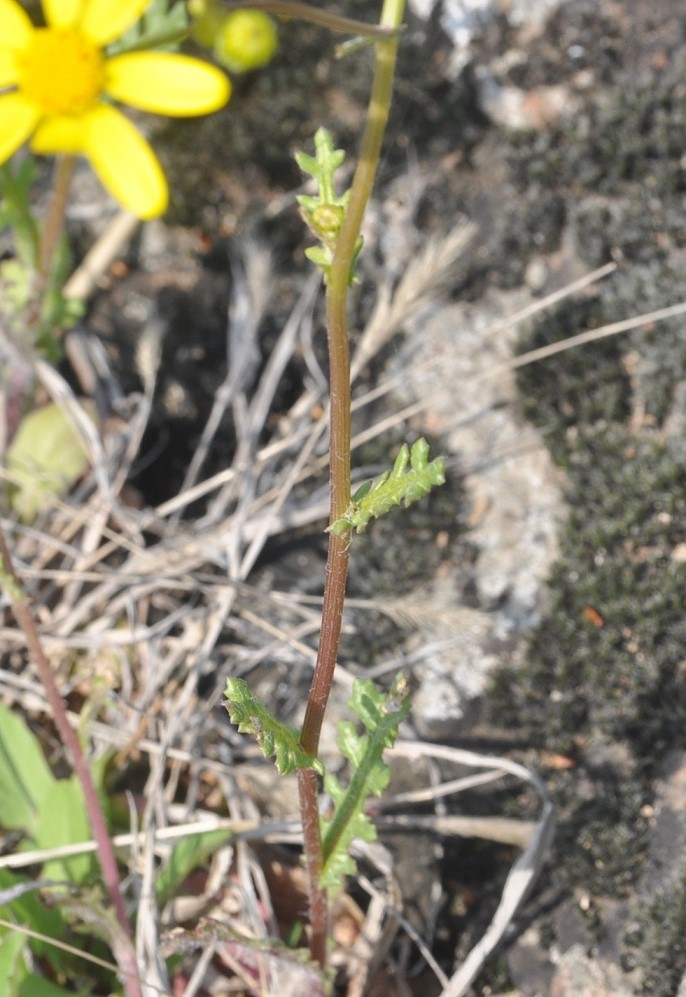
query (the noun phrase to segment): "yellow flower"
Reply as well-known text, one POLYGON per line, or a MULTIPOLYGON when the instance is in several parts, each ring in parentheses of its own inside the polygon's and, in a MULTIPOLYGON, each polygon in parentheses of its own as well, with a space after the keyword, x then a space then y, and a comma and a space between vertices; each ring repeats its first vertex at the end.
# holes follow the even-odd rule
POLYGON ((172 116, 189 116, 213 112, 230 99, 230 82, 220 70, 192 57, 164 52, 139 51, 108 57, 103 48, 135 24, 150 0, 41 0, 47 26, 37 29, 16 0, 0 0, 0 91, 0 156, 2 164, 29 138, 32 151, 42 154, 84 154, 106 188, 122 205, 143 219, 161 214, 168 204, 168 190, 163 171, 150 146, 112 101, 120 101, 146 111, 172 116))

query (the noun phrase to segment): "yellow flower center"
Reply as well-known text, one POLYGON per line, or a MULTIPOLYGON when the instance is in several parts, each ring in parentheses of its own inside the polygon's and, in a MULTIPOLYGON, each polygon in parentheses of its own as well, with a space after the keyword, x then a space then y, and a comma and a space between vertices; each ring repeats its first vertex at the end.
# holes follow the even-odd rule
POLYGON ((104 86, 105 76, 104 65, 105 61, 99 49, 94 46, 77 31, 72 29, 39 28, 34 31, 29 47, 17 56, 19 72, 19 89, 26 97, 40 107, 45 114, 80 114, 95 103, 104 86))

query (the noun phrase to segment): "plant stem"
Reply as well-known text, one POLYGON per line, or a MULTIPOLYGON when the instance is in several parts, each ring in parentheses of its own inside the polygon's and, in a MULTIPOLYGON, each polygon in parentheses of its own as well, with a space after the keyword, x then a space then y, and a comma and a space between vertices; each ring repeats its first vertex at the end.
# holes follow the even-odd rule
POLYGON ((48 282, 54 254, 60 237, 63 232, 70 187, 75 165, 75 157, 71 155, 58 157, 52 196, 40 242, 38 266, 38 278, 42 285, 41 290, 48 282))
MULTIPOLYGON (((390 107, 399 34, 404 12, 404 0, 384 0, 380 26, 393 32, 388 38, 377 42, 374 78, 360 154, 345 215, 338 238, 327 284, 326 305, 330 377, 330 523, 342 517, 350 504, 350 429, 351 421, 350 366, 347 312, 347 298, 356 245, 365 211, 373 188, 390 107)), ((349 561, 351 534, 349 530, 341 534, 329 533, 328 552, 319 649, 301 733, 301 745, 310 754, 317 755, 324 714, 332 686, 339 645, 349 561)), ((299 776, 300 803, 309 883, 312 957, 324 966, 328 928, 326 896, 319 886, 319 876, 323 863, 316 796, 317 782, 313 772, 301 772, 299 776)))
POLYGON ((41 642, 40 637, 21 582, 15 570, 2 528, 0 528, 0 565, 3 586, 11 601, 13 613, 24 633, 29 651, 36 663, 57 730, 81 785, 105 885, 121 931, 120 936, 113 942, 113 952, 123 977, 127 997, 141 997, 135 950, 131 935, 131 929, 125 910, 115 855, 97 792, 93 783, 89 767, 77 736, 69 722, 63 702, 41 642))
MULTIPOLYGON (((36 326, 40 320, 46 291, 50 284, 54 256, 64 227, 69 191, 75 163, 75 156, 69 155, 58 158, 53 186, 52 196, 39 241, 35 274, 33 279, 31 299, 26 312, 25 321, 29 328, 36 326)), ((55 330, 55 335, 59 334, 60 330, 55 330)))
POLYGON ((352 34, 375 38, 386 38, 394 31, 383 24, 375 25, 338 15, 315 7, 310 4, 296 0, 227 0, 221 5, 226 9, 257 9, 280 17, 295 18, 320 25, 334 32, 352 34))

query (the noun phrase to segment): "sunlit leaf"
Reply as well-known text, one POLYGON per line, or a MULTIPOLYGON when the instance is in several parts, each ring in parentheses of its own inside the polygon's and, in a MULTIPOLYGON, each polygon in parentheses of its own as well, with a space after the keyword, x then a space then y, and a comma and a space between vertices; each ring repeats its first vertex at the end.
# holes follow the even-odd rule
POLYGON ((23 418, 7 454, 7 467, 13 482, 10 491, 10 505, 23 522, 31 523, 52 498, 64 496, 88 467, 88 459, 84 445, 62 408, 53 402, 30 413, 23 418))
POLYGON ((312 768, 322 772, 321 763, 303 750, 299 742, 299 731, 276 720, 266 707, 253 695, 245 681, 238 678, 228 678, 226 688, 227 708, 232 723, 236 725, 240 733, 247 733, 253 736, 265 757, 274 756, 278 771, 283 775, 305 768, 312 768))
POLYGON ((333 802, 333 814, 322 819, 322 838, 324 865, 320 882, 323 887, 335 890, 342 889, 344 876, 355 873, 355 863, 350 854, 350 844, 356 837, 369 842, 376 838, 376 829, 363 811, 366 801, 370 795, 380 795, 390 780, 390 770, 383 760, 384 749, 394 744, 399 726, 408 713, 410 705, 406 679, 399 673, 389 693, 383 693, 369 680, 358 680, 354 683, 352 698, 348 704, 368 732, 360 735, 351 721, 342 721, 338 726, 338 747, 350 763, 351 773, 349 784, 345 788, 334 774, 326 772, 323 786, 333 802))
POLYGON ((35 838, 45 800, 55 782, 44 757, 40 744, 21 717, 0 704, 0 826, 5 829, 22 830, 35 838))
POLYGON ((410 450, 406 443, 401 447, 391 471, 387 471, 370 483, 366 483, 357 490, 345 515, 333 522, 329 528, 334 534, 341 534, 350 529, 355 529, 357 533, 363 533, 371 519, 380 517, 401 504, 406 507, 424 497, 432 488, 445 484, 445 466, 442 458, 436 458, 429 463, 429 444, 421 438, 415 442, 410 450))

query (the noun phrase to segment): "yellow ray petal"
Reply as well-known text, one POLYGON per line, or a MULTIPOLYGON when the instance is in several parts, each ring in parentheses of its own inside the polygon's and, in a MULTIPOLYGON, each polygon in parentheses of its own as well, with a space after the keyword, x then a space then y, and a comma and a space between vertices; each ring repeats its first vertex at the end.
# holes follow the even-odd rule
POLYGON ((150 0, 85 0, 84 11, 78 26, 92 43, 99 46, 103 46, 116 39, 136 23, 140 18, 145 9, 149 6, 150 0))
POLYGON ((105 91, 116 99, 140 109, 169 116, 186 116, 209 113, 220 108, 228 101, 231 91, 230 83, 226 75, 215 67, 192 57, 168 53, 136 52, 114 57, 107 62, 105 91))
POLYGON ((84 150, 104 186, 120 204, 141 218, 151 218, 164 212, 168 202, 168 190, 163 171, 151 148, 127 118, 112 106, 102 104, 86 114, 88 122, 87 139, 84 150))
POLYGON ((83 152, 86 141, 86 119, 84 115, 53 115, 40 122, 31 141, 32 150, 40 154, 79 154, 83 152))
POLYGON ((88 0, 42 0, 42 5, 45 18, 49 27, 60 28, 75 27, 79 22, 84 8, 88 0))
POLYGON ((6 49, 11 50, 23 48, 30 42, 34 29, 30 19, 24 10, 13 0, 0 0, 0 25, 2 26, 0 38, 0 49, 6 49))
POLYGON ((18 93, 0 94, 0 163, 4 162, 26 141, 33 131, 40 117, 40 111, 22 95, 18 93))
POLYGON ((16 61, 14 54, 0 48, 0 87, 10 86, 17 82, 18 75, 16 61))

